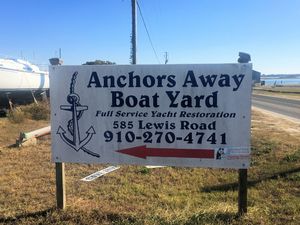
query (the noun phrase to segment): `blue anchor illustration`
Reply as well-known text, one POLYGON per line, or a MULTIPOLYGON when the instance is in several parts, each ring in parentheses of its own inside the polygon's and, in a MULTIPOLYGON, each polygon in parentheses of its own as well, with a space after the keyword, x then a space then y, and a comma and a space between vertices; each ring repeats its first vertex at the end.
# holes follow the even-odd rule
POLYGON ((100 155, 91 151, 84 147, 89 143, 89 142, 96 133, 92 125, 86 132, 86 137, 82 140, 81 141, 80 134, 79 124, 78 122, 81 117, 82 117, 84 110, 88 110, 88 106, 81 105, 80 103, 80 99, 79 95, 75 93, 74 88, 75 90, 75 85, 78 72, 75 72, 72 77, 70 88, 70 93, 67 97, 67 100, 70 105, 61 105, 60 108, 61 110, 70 111, 72 112, 72 119, 68 121, 68 130, 72 136, 73 140, 69 139, 66 135, 66 131, 60 126, 58 127, 57 134, 59 134, 61 139, 68 145, 73 149, 76 151, 82 150, 88 154, 95 157, 100 157, 100 155))

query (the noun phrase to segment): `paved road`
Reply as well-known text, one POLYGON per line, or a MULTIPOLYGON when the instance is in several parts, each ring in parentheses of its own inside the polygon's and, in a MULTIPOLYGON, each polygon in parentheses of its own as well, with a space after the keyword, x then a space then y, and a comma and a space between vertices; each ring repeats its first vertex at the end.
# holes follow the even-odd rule
POLYGON ((300 120, 300 100, 289 99, 281 98, 276 97, 259 95, 253 94, 252 97, 252 105, 259 108, 273 112, 287 116, 300 120))

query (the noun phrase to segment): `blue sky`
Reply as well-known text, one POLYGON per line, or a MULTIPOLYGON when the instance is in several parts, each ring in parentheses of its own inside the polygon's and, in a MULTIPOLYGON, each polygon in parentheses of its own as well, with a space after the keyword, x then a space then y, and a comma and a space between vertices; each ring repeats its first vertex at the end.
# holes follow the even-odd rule
MULTIPOLYGON (((186 63, 227 63, 236 62, 239 51, 251 53, 253 68, 266 74, 277 73, 300 73, 300 0, 254 0, 248 1, 232 0, 138 0, 160 62, 164 63, 164 52, 169 52, 169 64, 186 63)), ((65 64, 75 65, 97 59, 108 60, 121 64, 128 64, 130 52, 131 16, 131 0, 15 0, 1 1, 0 25, 1 29, 0 42, 0 56, 6 56, 18 58, 22 57, 39 64, 48 64, 48 58, 58 56, 58 49, 62 48, 62 54, 65 64)), ((137 57, 138 64, 155 64, 159 63, 154 54, 146 34, 141 18, 138 13, 138 35, 137 44, 138 48, 137 57)))

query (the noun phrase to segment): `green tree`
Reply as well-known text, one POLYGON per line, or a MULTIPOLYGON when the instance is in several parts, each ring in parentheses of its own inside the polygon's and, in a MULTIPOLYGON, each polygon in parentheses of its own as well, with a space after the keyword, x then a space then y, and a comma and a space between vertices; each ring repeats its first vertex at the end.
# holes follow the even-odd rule
POLYGON ((114 62, 100 60, 97 60, 93 61, 88 61, 82 65, 112 65, 117 63, 114 62))

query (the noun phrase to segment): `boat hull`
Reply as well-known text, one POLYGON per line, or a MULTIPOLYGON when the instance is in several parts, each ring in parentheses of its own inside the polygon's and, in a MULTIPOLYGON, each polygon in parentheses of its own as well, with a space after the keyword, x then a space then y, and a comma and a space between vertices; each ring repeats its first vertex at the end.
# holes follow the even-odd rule
POLYGON ((0 68, 0 108, 6 108, 9 106, 8 101, 9 98, 14 104, 25 104, 33 102, 33 98, 32 94, 34 93, 35 97, 39 98, 39 94, 46 91, 48 92, 49 88, 49 74, 41 72, 40 73, 15 70, 12 69, 0 68))

